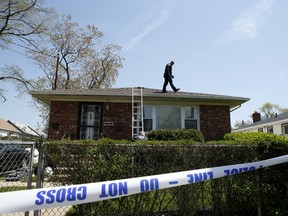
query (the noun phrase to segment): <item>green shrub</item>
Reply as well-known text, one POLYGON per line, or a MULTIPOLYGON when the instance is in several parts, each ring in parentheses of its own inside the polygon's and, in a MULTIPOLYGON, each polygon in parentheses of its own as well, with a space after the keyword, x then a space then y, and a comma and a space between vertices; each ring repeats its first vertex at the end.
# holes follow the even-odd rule
POLYGON ((204 138, 203 134, 199 131, 194 129, 177 129, 173 130, 169 129, 157 129, 149 132, 148 135, 147 134, 149 140, 193 140, 199 142, 204 142, 204 138))
POLYGON ((263 144, 267 145, 271 145, 275 144, 280 145, 286 145, 288 141, 288 138, 283 136, 280 136, 275 134, 271 134, 260 132, 250 132, 244 133, 238 132, 236 133, 230 133, 225 135, 223 139, 224 140, 231 140, 235 141, 240 144, 252 144, 256 145, 259 144, 263 145, 263 144))

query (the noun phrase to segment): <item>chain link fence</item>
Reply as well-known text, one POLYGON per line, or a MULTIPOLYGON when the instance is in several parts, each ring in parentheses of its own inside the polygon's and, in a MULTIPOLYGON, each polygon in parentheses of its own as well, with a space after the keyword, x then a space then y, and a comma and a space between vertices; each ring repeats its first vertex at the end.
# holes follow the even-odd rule
MULTIPOLYGON (((167 189, 138 194, 126 197, 86 204, 77 205, 59 209, 49 209, 56 215, 65 213, 70 216, 78 215, 101 216, 116 215, 120 216, 145 215, 178 216, 182 215, 201 216, 224 216, 228 215, 245 216, 287 215, 286 205, 278 203, 288 201, 287 163, 273 167, 199 183, 167 189)), ((204 144, 197 145, 183 144, 107 144, 76 144, 71 142, 63 144, 46 144, 45 153, 53 169, 53 174, 50 178, 50 183, 61 185, 79 184, 129 178, 213 167, 243 163, 267 159, 271 157, 255 146, 208 145, 204 144)), ((272 156, 278 156, 288 153, 287 148, 285 149, 272 156)))
MULTIPOLYGON (((47 188, 52 187, 59 186, 59 182, 54 183, 49 180, 52 174, 53 174, 53 170, 50 165, 47 161, 45 157, 44 150, 45 146, 43 140, 41 140, 38 142, 32 142, 12 141, 6 140, 8 141, 0 141, 0 192, 6 192, 39 188, 47 188)), ((22 212, 6 214, 0 216, 41 216, 64 216, 71 207, 67 206, 63 207, 49 209, 45 209, 38 211, 22 212)))
MULTIPOLYGON (((47 188, 51 187, 128 178, 212 167, 256 161, 269 158, 268 154, 264 155, 254 146, 200 145, 178 144, 149 144, 145 145, 129 144, 79 144, 71 142, 65 143, 45 143, 41 141, 37 143, 13 143, 23 150, 27 150, 30 154, 23 158, 16 154, 11 154, 3 162, 1 157, 0 165, 1 169, 1 192, 34 188, 47 188), (24 178, 5 179, 22 169, 27 171, 24 178), (33 162, 32 150, 37 153, 39 158, 37 163, 33 162), (13 161, 13 165, 7 165, 13 161), (37 174, 33 178, 33 173, 37 174)), ((104 216, 117 215, 121 216, 144 215, 178 216, 182 215, 201 216, 224 216, 228 215, 245 216, 287 215, 285 204, 288 199, 287 164, 283 164, 264 169, 194 184, 144 193, 116 199, 92 203, 39 210, 35 211, 11 214, 6 215, 62 216, 72 216, 77 215, 86 216, 104 216)), ((279 156, 288 153, 287 148, 272 155, 279 156)), ((10 144, 6 142, 2 145, 10 144)))
MULTIPOLYGON (((0 192, 7 192, 11 191, 31 189, 36 187, 36 183, 32 181, 33 176, 35 175, 35 171, 34 166, 38 164, 39 154, 38 150, 35 147, 35 142, 6 141, 0 141, 0 192)), ((9 214, 10 215, 29 215, 29 211, 25 213, 21 213, 9 214)))

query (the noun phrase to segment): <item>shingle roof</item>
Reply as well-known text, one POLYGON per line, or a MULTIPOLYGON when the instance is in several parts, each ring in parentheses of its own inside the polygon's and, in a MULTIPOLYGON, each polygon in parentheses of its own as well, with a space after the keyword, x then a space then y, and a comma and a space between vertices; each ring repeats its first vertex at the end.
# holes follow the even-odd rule
POLYGON ((285 118, 288 122, 288 112, 283 113, 279 114, 278 114, 273 117, 267 118, 260 121, 258 121, 254 123, 241 128, 241 129, 253 127, 259 125, 265 124, 265 125, 280 121, 285 120, 285 118))
POLYGON ((0 130, 6 131, 9 132, 20 133, 20 131, 18 130, 6 121, 4 119, 0 119, 0 130))
MULTIPOLYGON (((49 105, 52 100, 75 101, 99 100, 106 101, 104 100, 111 101, 112 97, 115 100, 131 100, 132 92, 132 87, 128 88, 115 88, 93 89, 82 89, 58 90, 36 91, 32 91, 30 92, 32 96, 49 105)), ((181 101, 181 100, 198 101, 196 102, 202 101, 202 102, 206 101, 230 105, 231 109, 232 108, 248 101, 249 98, 229 96, 223 95, 210 94, 178 91, 180 92, 175 93, 172 91, 168 91, 168 93, 164 93, 159 89, 155 89, 143 87, 143 96, 144 100, 158 100, 181 101)), ((139 86, 135 89, 140 88, 139 86)))

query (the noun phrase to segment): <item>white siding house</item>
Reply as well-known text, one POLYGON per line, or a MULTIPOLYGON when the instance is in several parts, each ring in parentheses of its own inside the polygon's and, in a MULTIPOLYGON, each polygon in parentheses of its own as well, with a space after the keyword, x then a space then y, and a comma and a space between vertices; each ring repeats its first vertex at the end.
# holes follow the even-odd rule
MULTIPOLYGON (((3 119, 0 119, 0 138, 8 136, 8 137, 12 136, 21 138, 26 137, 36 137, 40 136, 39 133, 34 130, 28 126, 25 125, 20 123, 13 122, 9 120, 7 121, 3 119)), ((43 133, 41 134, 45 136, 43 133)))
POLYGON ((279 135, 284 135, 288 136, 288 112, 283 113, 279 114, 276 114, 272 117, 261 120, 260 113, 255 112, 252 116, 253 118, 253 124, 247 126, 232 130, 232 132, 262 132, 271 133, 279 135))
POLYGON ((9 136, 13 135, 14 136, 20 136, 21 134, 22 133, 6 121, 4 119, 0 119, 0 137, 9 136))

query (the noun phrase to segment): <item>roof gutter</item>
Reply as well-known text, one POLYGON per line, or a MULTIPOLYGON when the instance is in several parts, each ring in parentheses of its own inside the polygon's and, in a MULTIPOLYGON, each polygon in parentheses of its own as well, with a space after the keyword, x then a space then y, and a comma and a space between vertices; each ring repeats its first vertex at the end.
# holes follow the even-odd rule
POLYGON ((25 137, 26 133, 25 132, 12 122, 9 120, 7 122, 19 131, 22 135, 23 136, 24 135, 25 137))
POLYGON ((240 108, 241 106, 241 104, 237 106, 230 110, 230 113, 240 108))

